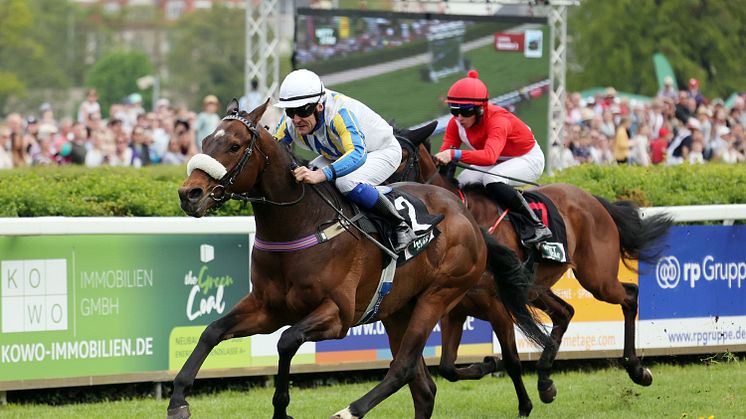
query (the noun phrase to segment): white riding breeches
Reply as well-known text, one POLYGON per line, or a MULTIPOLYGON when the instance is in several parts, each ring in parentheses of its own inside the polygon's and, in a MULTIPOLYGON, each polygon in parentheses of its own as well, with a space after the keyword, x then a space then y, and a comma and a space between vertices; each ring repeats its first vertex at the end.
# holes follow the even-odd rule
MULTIPOLYGON (((335 180, 335 185, 339 191, 345 194, 349 192, 361 183, 369 184, 375 186, 379 185, 391 176, 396 170, 401 162, 402 154, 401 148, 397 142, 393 142, 391 146, 373 151, 367 153, 366 160, 362 166, 350 173, 335 180)), ((332 162, 322 156, 319 156, 309 163, 309 167, 315 167, 320 168, 331 164, 332 162)))
POLYGON ((513 186, 519 186, 524 185, 524 183, 500 177, 500 175, 504 175, 518 179, 533 182, 537 180, 543 173, 545 162, 544 155, 537 141, 529 152, 521 156, 507 158, 492 166, 473 166, 474 168, 489 172, 489 174, 473 170, 464 169, 458 177, 459 184, 463 186, 470 183, 480 183, 484 185, 489 183, 500 182, 513 186))

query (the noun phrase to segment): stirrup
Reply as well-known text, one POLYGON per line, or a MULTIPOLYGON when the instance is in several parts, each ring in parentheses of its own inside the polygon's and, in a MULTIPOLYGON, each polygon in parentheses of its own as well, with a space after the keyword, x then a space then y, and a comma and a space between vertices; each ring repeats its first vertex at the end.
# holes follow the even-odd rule
POLYGON ((524 244, 528 245, 537 243, 543 241, 552 237, 552 233, 551 230, 543 225, 535 227, 534 235, 530 238, 523 241, 524 244))

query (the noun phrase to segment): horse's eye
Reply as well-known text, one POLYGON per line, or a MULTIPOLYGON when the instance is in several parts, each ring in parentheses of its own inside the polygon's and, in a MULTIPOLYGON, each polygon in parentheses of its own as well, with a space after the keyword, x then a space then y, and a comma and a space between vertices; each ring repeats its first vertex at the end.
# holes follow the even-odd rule
POLYGON ((240 149, 240 144, 232 144, 230 148, 230 152, 234 152, 234 153, 239 151, 240 149))

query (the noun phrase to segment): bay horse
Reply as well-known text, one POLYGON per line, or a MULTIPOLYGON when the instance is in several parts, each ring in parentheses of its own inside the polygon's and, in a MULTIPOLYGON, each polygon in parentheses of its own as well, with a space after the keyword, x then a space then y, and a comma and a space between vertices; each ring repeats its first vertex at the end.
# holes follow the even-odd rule
MULTIPOLYGON (((273 400, 273 419, 288 419, 290 364, 295 353, 304 342, 344 338, 350 328, 360 321, 377 292, 382 271, 386 266, 382 251, 339 217, 343 214, 352 218, 352 208, 331 184, 309 185, 296 182, 291 172, 296 160, 291 151, 257 123, 265 112, 268 101, 250 113, 238 110, 238 103, 233 98, 215 131, 203 140, 203 151, 188 163, 188 176, 179 190, 182 209, 191 216, 201 217, 231 198, 252 202, 256 224, 256 243, 251 258, 251 292, 240 300, 225 316, 211 323, 203 332, 195 348, 175 378, 168 409, 168 418, 185 418, 191 416, 186 397, 203 362, 213 348, 222 340, 273 332, 284 326, 291 326, 282 333, 277 346, 279 357, 273 400), (339 234, 328 240, 319 239, 330 227, 337 226, 339 234)), ((523 281, 525 288, 505 292, 514 303, 505 303, 537 343, 550 341, 528 309, 529 275, 519 269, 521 264, 513 252, 495 242, 479 228, 471 214, 454 195, 438 187, 404 183, 393 187, 421 199, 431 213, 445 215, 438 227, 441 232, 423 252, 396 270, 392 289, 380 303, 377 314, 366 321, 382 320, 387 332, 393 359, 383 380, 366 394, 332 416, 339 419, 359 418, 406 384, 410 386, 416 418, 429 418, 433 412, 436 387, 426 367, 422 354, 427 338, 440 318, 474 285, 485 270, 500 271, 510 281, 523 281)))
MULTIPOLYGON (((669 215, 662 214, 641 218, 638 207, 628 201, 610 202, 569 184, 552 184, 530 189, 545 195, 555 204, 566 226, 569 263, 539 261, 530 298, 533 305, 546 313, 552 321, 551 337, 555 344, 545 345, 536 366, 540 399, 545 403, 551 403, 558 393, 551 377, 552 366, 574 311, 571 305, 552 292, 551 288, 568 269, 572 269, 581 286, 599 300, 621 306, 624 317, 624 338, 623 363, 632 381, 643 386, 652 385, 652 374, 648 368, 643 368, 635 350, 635 322, 638 306, 638 286, 633 283, 623 283, 618 280, 619 262, 630 260, 655 261, 661 249, 659 245, 673 223, 669 215)), ((480 378, 503 366, 513 381, 519 403, 519 416, 528 416, 533 406, 523 384, 521 366, 517 351, 512 319, 495 295, 495 283, 490 272, 486 272, 475 287, 468 291, 465 297, 441 322, 443 345, 440 366, 440 374, 451 381, 480 378), (483 362, 459 369, 455 365, 463 324, 467 316, 472 316, 489 322, 500 343, 503 362, 487 356, 483 362)), ((523 259, 526 253, 511 223, 498 221, 503 211, 487 194, 483 185, 467 185, 462 189, 435 162, 429 150, 429 137, 436 126, 434 122, 414 130, 397 129, 397 136, 402 146, 402 162, 390 181, 413 181, 440 186, 461 197, 480 225, 488 229, 498 242, 509 247, 523 259)))

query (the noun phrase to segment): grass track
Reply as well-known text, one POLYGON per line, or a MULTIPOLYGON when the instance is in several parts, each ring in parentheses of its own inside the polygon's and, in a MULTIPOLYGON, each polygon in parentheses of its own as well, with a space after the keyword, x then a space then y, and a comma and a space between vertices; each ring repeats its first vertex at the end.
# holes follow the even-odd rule
MULTIPOLYGON (((558 390, 557 400, 551 405, 541 404, 535 391, 536 374, 527 374, 524 379, 534 404, 532 418, 728 418, 743 418, 746 414, 746 362, 730 361, 705 365, 700 363, 683 366, 666 364, 651 365, 654 377, 653 386, 645 388, 633 384, 622 368, 611 368, 588 371, 572 371, 556 373, 554 377, 558 390)), ((488 377, 478 381, 451 383, 436 377, 438 389, 434 418, 448 419, 516 417, 517 403, 510 380, 506 377, 488 377)), ((118 417, 141 418, 164 417, 167 404, 166 400, 135 399, 101 403, 73 404, 53 407, 44 405, 14 405, 0 406, 0 418, 79 418, 118 417)), ((189 399, 194 418, 269 418, 272 414, 271 405, 272 389, 256 388, 245 392, 229 391, 194 396, 189 399)), ((355 384, 328 386, 313 388, 291 389, 291 402, 288 413, 297 419, 325 418, 367 392, 376 383, 367 382, 355 384)), ((366 419, 409 418, 413 416, 409 391, 403 389, 372 410, 366 419)))

